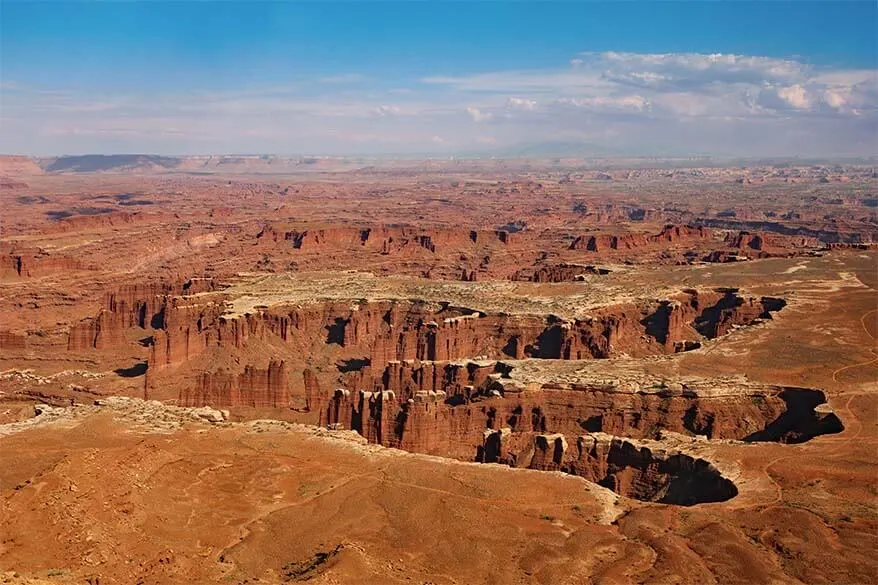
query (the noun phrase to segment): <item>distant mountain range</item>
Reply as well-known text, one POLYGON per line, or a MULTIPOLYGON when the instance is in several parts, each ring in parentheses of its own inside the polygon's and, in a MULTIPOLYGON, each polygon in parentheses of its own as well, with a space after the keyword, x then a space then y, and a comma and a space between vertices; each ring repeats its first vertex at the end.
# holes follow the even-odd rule
POLYGON ((855 164, 876 164, 878 158, 805 159, 794 157, 783 157, 751 159, 697 155, 680 155, 646 156, 628 153, 588 143, 564 141, 527 143, 485 151, 453 154, 449 153, 416 153, 346 156, 298 155, 198 155, 172 156, 148 154, 70 155, 43 158, 0 154, 0 175, 9 177, 51 173, 174 173, 197 174, 229 173, 252 174, 291 174, 348 171, 369 167, 390 169, 397 168, 413 168, 424 162, 431 165, 469 160, 476 164, 492 159, 513 161, 526 159, 559 163, 568 166, 592 166, 596 168, 620 166, 632 167, 705 166, 814 165, 838 163, 855 164))
POLYGON ((91 172, 137 170, 153 170, 172 169, 180 166, 182 159, 177 157, 141 154, 116 154, 112 155, 90 155, 64 156, 53 159, 47 159, 46 164, 41 165, 46 172, 91 172))
POLYGON ((44 173, 158 173, 176 172, 193 174, 223 172, 242 173, 276 173, 324 170, 329 162, 333 168, 340 166, 355 168, 362 165, 358 160, 334 157, 256 155, 199 155, 171 156, 148 154, 92 154, 39 158, 0 156, 0 169, 11 166, 13 160, 16 168, 23 169, 23 161, 29 161, 30 172, 25 174, 44 173))

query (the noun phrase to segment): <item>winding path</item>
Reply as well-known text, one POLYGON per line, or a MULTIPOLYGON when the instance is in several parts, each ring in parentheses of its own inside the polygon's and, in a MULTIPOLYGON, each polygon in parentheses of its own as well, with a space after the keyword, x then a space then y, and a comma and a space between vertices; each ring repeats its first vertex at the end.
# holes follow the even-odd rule
MULTIPOLYGON (((868 350, 876 357, 868 361, 849 365, 837 369, 833 372, 832 377, 833 381, 839 383, 838 376, 841 372, 851 369, 860 367, 878 362, 878 353, 874 347, 873 347, 868 350)), ((860 323, 863 329, 873 342, 873 346, 878 339, 868 328, 865 320, 867 316, 873 313, 878 313, 878 309, 873 309, 863 314, 860 319, 860 323)))
MULTIPOLYGON (((848 445, 851 440, 859 439, 864 426, 862 422, 852 411, 851 404, 856 397, 871 394, 871 392, 861 391, 847 393, 849 396, 843 408, 846 413, 844 420, 848 425, 856 423, 856 430, 852 435, 844 433, 833 440, 837 441, 837 447, 826 454, 836 455, 848 445)), ((798 458, 807 455, 802 453, 792 453, 783 455, 775 458, 766 463, 763 468, 765 475, 775 488, 776 494, 774 499, 767 503, 756 503, 739 506, 743 508, 749 508, 759 506, 772 506, 782 501, 782 489, 771 473, 772 467, 782 461, 798 458)), ((844 366, 835 370, 832 374, 832 380, 839 385, 838 375, 845 371, 878 362, 878 351, 874 348, 869 348, 869 352, 876 357, 870 360, 844 366)), ((869 329, 866 325, 866 319, 870 314, 878 313, 878 309, 872 309, 863 314, 859 320, 863 329, 874 344, 878 339, 869 329)))

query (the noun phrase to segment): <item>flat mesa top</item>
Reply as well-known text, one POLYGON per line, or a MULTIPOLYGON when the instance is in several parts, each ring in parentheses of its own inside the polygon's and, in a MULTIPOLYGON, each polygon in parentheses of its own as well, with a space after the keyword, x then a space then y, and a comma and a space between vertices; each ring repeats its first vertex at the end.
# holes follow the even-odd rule
POLYGON ((631 282, 594 275, 585 275, 582 281, 552 284, 507 281, 466 282, 433 280, 394 276, 378 276, 367 272, 330 272, 289 273, 266 275, 241 275, 223 293, 228 300, 227 317, 255 312, 258 308, 290 303, 307 304, 331 300, 343 301, 418 300, 449 304, 491 314, 500 313, 527 315, 554 315, 564 319, 587 318, 589 310, 609 305, 648 299, 665 298, 681 291, 676 287, 632 286, 631 282))
POLYGON ((513 360, 505 359, 501 361, 510 368, 508 375, 503 381, 526 388, 549 389, 594 390, 626 394, 673 394, 715 398, 754 395, 758 396, 780 392, 785 387, 752 381, 744 374, 705 377, 701 376, 662 375, 660 368, 652 372, 644 372, 642 361, 635 359, 594 360, 513 360))
POLYGON ((389 300, 444 303, 490 314, 554 316, 569 320, 586 318, 602 307, 628 303, 648 303, 670 299, 687 289, 703 291, 736 287, 742 296, 809 294, 819 290, 847 287, 864 288, 864 284, 838 264, 838 256, 807 258, 778 258, 762 260, 758 263, 647 267, 610 265, 611 274, 601 275, 585 273, 573 282, 551 283, 499 280, 469 282, 425 279, 409 276, 381 276, 365 271, 312 271, 273 273, 238 273, 222 291, 195 294, 193 298, 220 296, 226 305, 226 317, 233 317, 284 304, 304 305, 332 301, 352 302, 389 300))

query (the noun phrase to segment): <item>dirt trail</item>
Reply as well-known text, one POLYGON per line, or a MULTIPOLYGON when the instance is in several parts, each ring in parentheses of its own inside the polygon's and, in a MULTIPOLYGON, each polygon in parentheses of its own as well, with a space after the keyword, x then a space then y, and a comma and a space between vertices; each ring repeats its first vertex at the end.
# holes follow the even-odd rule
MULTIPOLYGON (((875 363, 878 359, 878 352, 875 347, 869 347, 869 352, 876 356, 875 358, 867 361, 849 365, 837 369, 833 372, 832 377, 833 381, 840 383, 838 376, 841 372, 875 363)), ((866 317, 873 313, 878 313, 878 309, 873 309, 863 314, 859 320, 862 327, 866 334, 871 338, 873 346, 878 342, 878 338, 871 332, 866 324, 866 317)))
MULTIPOLYGON (((848 429, 839 435, 831 437, 821 437, 821 441, 826 442, 834 441, 836 445, 831 451, 822 455, 835 455, 844 451, 852 440, 859 439, 864 427, 863 423, 854 413, 851 404, 856 397, 874 394, 874 391, 862 391, 846 392, 842 391, 838 394, 849 395, 843 407, 844 415, 842 419, 848 429), (856 425, 856 429, 851 435, 852 425, 856 425)), ((771 473, 772 468, 781 462, 800 458, 807 458, 813 456, 798 445, 797 452, 783 455, 772 459, 763 466, 762 471, 774 487, 776 494, 773 500, 767 503, 757 502, 735 507, 748 508, 759 506, 772 506, 781 503, 783 498, 783 491, 781 486, 774 478, 771 473)), ((870 353, 877 356, 873 359, 841 367, 833 372, 832 378, 836 383, 840 383, 837 377, 841 372, 878 362, 878 352, 873 348, 869 348, 870 353)), ((866 318, 873 313, 878 313, 878 309, 872 309, 863 314, 859 320, 862 327, 874 344, 878 339, 870 331, 866 324, 866 318)))

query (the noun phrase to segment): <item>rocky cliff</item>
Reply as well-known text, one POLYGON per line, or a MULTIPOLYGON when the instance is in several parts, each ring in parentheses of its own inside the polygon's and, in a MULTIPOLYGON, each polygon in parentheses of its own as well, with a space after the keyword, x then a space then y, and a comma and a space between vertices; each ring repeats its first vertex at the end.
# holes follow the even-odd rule
POLYGON ((423 249, 433 253, 475 245, 508 244, 512 236, 509 232, 501 230, 478 230, 451 228, 424 228, 380 226, 362 227, 332 226, 320 228, 296 228, 280 223, 272 223, 266 225, 257 235, 258 240, 271 243, 288 242, 295 249, 309 251, 324 248, 344 249, 358 247, 387 254, 403 252, 410 249, 423 249))
POLYGON ((672 244, 696 240, 701 240, 711 237, 710 231, 700 227, 684 225, 667 225, 658 234, 633 233, 618 235, 605 234, 585 235, 578 236, 570 245, 570 250, 582 250, 592 252, 604 252, 610 250, 631 250, 661 243, 672 244))
POLYGON ((319 422, 349 428, 383 444, 408 450, 467 459, 510 462, 499 455, 486 454, 488 433, 500 433, 509 439, 505 448, 515 450, 520 439, 530 446, 530 434, 557 433, 571 440, 584 432, 600 432, 632 438, 657 438, 666 431, 715 439, 764 440, 797 443, 820 434, 838 432, 843 428, 834 414, 817 412, 826 398, 820 390, 716 382, 716 389, 707 384, 694 389, 655 381, 623 387, 601 382, 523 384, 505 375, 515 366, 502 362, 443 363, 408 361, 391 363, 376 376, 367 369, 347 377, 344 389, 334 392, 319 422))
POLYGON ((728 247, 744 252, 746 255, 760 258, 776 256, 788 256, 804 250, 816 250, 826 247, 818 238, 805 235, 786 235, 774 233, 741 231, 731 232, 725 237, 724 242, 728 247))
POLYGON ((78 259, 68 256, 51 254, 41 250, 14 250, 0 256, 0 280, 13 280, 21 278, 34 278, 56 274, 64 274, 74 271, 86 270, 93 267, 78 259))
POLYGON ((4 330, 0 330, 0 350, 22 350, 27 348, 27 335, 24 333, 18 333, 4 330))
POLYGON ((178 282, 168 282, 164 281, 128 284, 104 295, 101 308, 97 315, 74 324, 70 329, 67 346, 69 350, 87 349, 91 348, 104 349, 119 347, 127 343, 126 331, 135 328, 155 330, 168 328, 165 318, 166 307, 176 295, 189 295, 214 289, 216 284, 212 279, 194 278, 178 282))
POLYGON ((258 369, 248 365, 241 374, 236 375, 226 371, 201 373, 194 388, 185 388, 178 398, 178 405, 187 406, 212 405, 216 407, 246 406, 260 408, 288 408, 290 404, 290 372, 284 362, 272 360, 266 369, 258 369))
MULTIPOLYGON (((174 298, 163 307, 155 335, 149 367, 160 368, 183 363, 211 347, 242 349, 252 340, 266 339, 304 349, 333 344, 350 354, 361 356, 375 369, 382 369, 387 362, 412 359, 438 361, 475 358, 532 358, 573 360, 611 357, 615 355, 648 355, 679 352, 696 347, 700 339, 722 336, 734 327, 766 319, 785 303, 778 299, 741 298, 734 290, 683 292, 675 300, 615 305, 597 308, 590 317, 568 320, 552 316, 491 314, 446 304, 415 301, 337 301, 268 307, 242 315, 229 315, 219 302, 194 303, 184 297, 174 298)), ((88 338, 98 339, 102 332, 118 327, 117 313, 107 309, 99 319, 82 323, 88 338)), ((122 302, 128 324, 139 323, 145 307, 122 302)))
POLYGON ((584 279, 585 275, 605 275, 611 273, 610 269, 592 265, 565 263, 550 265, 539 265, 529 268, 520 269, 510 276, 510 280, 517 281, 542 282, 564 282, 575 281, 584 279))

